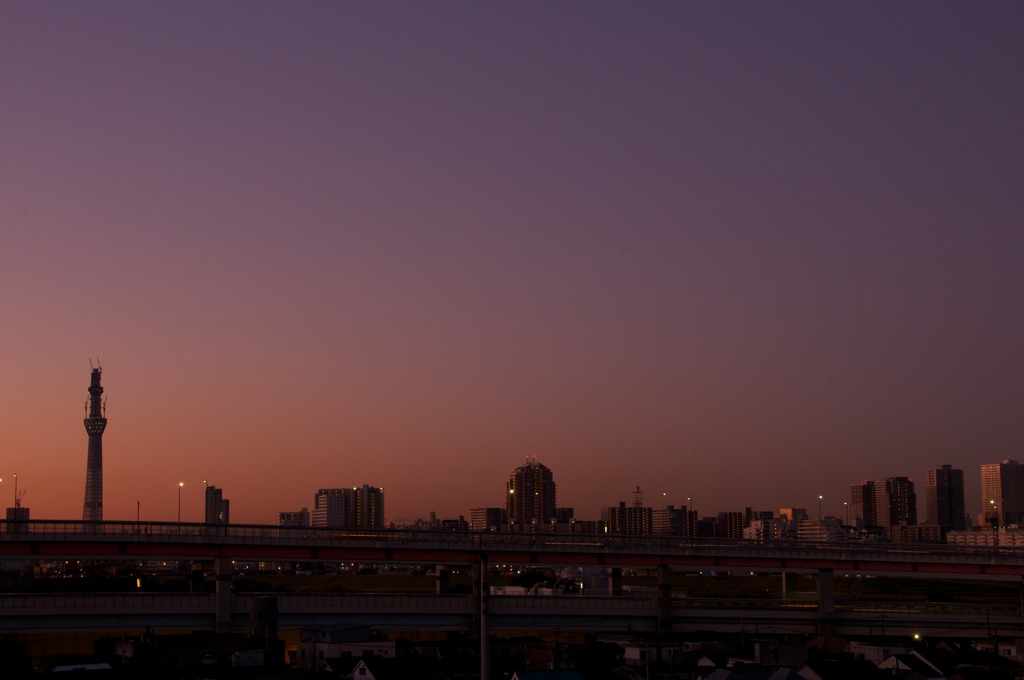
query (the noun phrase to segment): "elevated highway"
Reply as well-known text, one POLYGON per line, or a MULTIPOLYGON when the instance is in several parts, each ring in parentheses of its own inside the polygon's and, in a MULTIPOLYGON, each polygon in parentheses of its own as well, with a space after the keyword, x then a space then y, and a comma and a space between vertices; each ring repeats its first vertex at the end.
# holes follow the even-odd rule
POLYGON ((39 596, 0 595, 0 625, 19 628, 88 626, 87 620, 104 621, 117 629, 150 626, 236 628, 248 617, 248 596, 233 594, 230 586, 234 561, 341 562, 372 564, 471 565, 473 576, 473 595, 278 595, 281 625, 337 625, 355 621, 374 626, 467 629, 482 634, 490 630, 528 627, 678 631, 699 629, 873 632, 919 629, 965 636, 996 627, 1005 634, 1021 633, 1021 602, 980 609, 922 604, 888 610, 837 602, 833 594, 833 574, 891 574, 929 577, 1023 579, 1024 550, 917 544, 720 541, 664 537, 597 536, 542 532, 452 532, 389 530, 342 531, 271 526, 117 522, 29 521, 0 524, 0 561, 77 560, 130 561, 188 561, 208 563, 216 575, 216 592, 211 595, 95 595, 72 601, 39 596), (658 589, 645 597, 564 597, 490 596, 487 582, 488 564, 647 568, 658 573, 658 589), (697 601, 672 596, 671 571, 710 570, 816 573, 816 601, 697 601))

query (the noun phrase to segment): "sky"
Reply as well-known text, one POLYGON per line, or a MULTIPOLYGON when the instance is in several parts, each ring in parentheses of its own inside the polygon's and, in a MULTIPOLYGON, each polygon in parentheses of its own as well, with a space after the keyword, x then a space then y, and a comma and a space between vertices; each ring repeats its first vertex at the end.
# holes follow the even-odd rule
POLYGON ((905 475, 917 479, 921 519, 925 469, 947 463, 965 470, 968 510, 979 510, 979 465, 1024 455, 1024 79, 1024 5, 1017 3, 294 2, 5 2, 0 12, 0 504, 14 503, 13 474, 34 519, 81 518, 88 442, 82 425, 91 361, 101 361, 110 419, 103 442, 105 519, 175 520, 180 483, 182 521, 201 521, 203 479, 224 489, 234 523, 276 523, 278 512, 310 507, 317 488, 382 485, 389 520, 468 516, 470 508, 502 505, 506 477, 530 455, 553 470, 559 502, 588 520, 642 488, 646 505, 688 504, 702 513, 797 506, 839 515, 855 481, 905 475))

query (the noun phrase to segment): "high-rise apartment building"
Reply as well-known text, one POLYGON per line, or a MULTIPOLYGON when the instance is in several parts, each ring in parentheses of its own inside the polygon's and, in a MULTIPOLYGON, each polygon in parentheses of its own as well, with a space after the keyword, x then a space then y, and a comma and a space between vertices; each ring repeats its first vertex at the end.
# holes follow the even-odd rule
POLYGON ((861 530, 870 527, 912 526, 917 525, 917 503, 913 480, 907 477, 893 477, 876 480, 865 480, 851 486, 850 514, 853 525, 861 530))
POLYGON ((686 536, 686 507, 677 508, 671 504, 666 507, 652 510, 652 533, 656 535, 681 536, 686 536))
POLYGON ((851 493, 850 512, 852 525, 859 529, 872 526, 878 526, 877 514, 875 503, 875 481, 865 480, 851 485, 851 493))
POLYGON ((315 493, 312 515, 312 527, 342 528, 354 521, 354 512, 350 508, 351 489, 341 488, 333 488, 329 489, 320 489, 315 493))
POLYGON ((908 477, 891 477, 881 479, 875 482, 875 506, 877 525, 882 527, 903 526, 917 526, 917 506, 916 495, 913 481, 908 477))
POLYGON ((950 465, 942 465, 925 471, 925 500, 928 525, 937 526, 943 531, 955 530, 960 531, 965 530, 965 512, 963 470, 954 468, 950 465))
POLYGON ((1006 459, 1000 463, 981 465, 981 492, 982 514, 985 522, 993 522, 998 526, 1007 526, 1019 524, 1024 520, 1024 465, 1013 459, 1006 459))
POLYGON ((606 530, 608 534, 638 536, 648 535, 652 534, 653 512, 651 507, 640 506, 636 505, 629 506, 624 502, 620 502, 618 506, 607 507, 606 530))
POLYGON ((366 485, 361 487, 322 489, 318 490, 315 496, 312 523, 314 527, 341 528, 384 528, 384 509, 383 488, 366 485))
POLYGON ((548 523, 556 520, 556 487, 551 470, 537 461, 536 455, 532 459, 528 457, 526 463, 512 471, 506 485, 506 501, 507 519, 510 525, 532 525, 548 523))
POLYGON ((357 526, 367 528, 385 528, 383 488, 367 485, 363 485, 357 489, 357 526))
POLYGON ((743 538, 743 531, 746 525, 744 513, 737 511, 718 512, 717 532, 715 537, 722 538, 739 539, 743 538))
POLYGON ((205 523, 210 524, 225 525, 229 524, 229 513, 230 501, 223 498, 223 490, 215 486, 210 485, 205 488, 205 523))

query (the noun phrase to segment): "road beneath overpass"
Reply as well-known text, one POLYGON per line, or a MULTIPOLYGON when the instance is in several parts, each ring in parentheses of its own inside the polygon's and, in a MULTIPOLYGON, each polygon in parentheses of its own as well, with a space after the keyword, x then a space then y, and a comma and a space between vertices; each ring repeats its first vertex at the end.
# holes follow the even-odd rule
MULTIPOLYGON (((401 633, 426 630, 473 632, 476 603, 472 595, 435 594, 281 593, 232 595, 229 630, 248 631, 254 601, 265 598, 276 599, 279 626, 282 630, 371 628, 401 633)), ((200 630, 213 628, 216 602, 214 594, 95 593, 66 595, 36 594, 0 594, 0 629, 26 631, 141 631, 145 629, 200 630)), ((658 632, 660 623, 656 594, 634 596, 566 595, 510 595, 489 597, 489 628, 492 633, 522 634, 544 630, 658 632)), ((1012 606, 936 603, 846 602, 838 606, 828 625, 838 635, 870 635, 950 637, 989 637, 994 634, 1023 636, 1020 610, 1012 606)), ((697 598, 673 598, 671 606, 671 632, 681 633, 705 630, 759 634, 817 634, 822 624, 817 603, 804 601, 697 598)))

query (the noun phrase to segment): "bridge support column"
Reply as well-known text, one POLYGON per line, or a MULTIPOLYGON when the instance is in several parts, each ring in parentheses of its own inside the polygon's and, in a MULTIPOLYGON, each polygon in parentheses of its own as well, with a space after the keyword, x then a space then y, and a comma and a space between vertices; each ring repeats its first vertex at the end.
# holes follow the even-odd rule
POLYGON ((471 587, 473 607, 470 634, 475 637, 480 635, 481 619, 482 610, 479 604, 482 602, 483 572, 481 560, 475 557, 471 565, 471 587))
POLYGON ((819 635, 829 635, 832 631, 832 623, 835 611, 834 588, 834 574, 832 569, 818 569, 817 581, 819 635))
POLYGON ((663 635, 672 633, 672 621, 671 600, 672 596, 671 587, 671 573, 668 564, 661 564, 658 569, 658 586, 657 590, 658 606, 658 632, 663 635))
POLYGON ((613 567, 609 569, 608 577, 609 585, 609 595, 618 596, 622 595, 622 569, 618 567, 613 567))
POLYGON ((482 556, 473 563, 474 617, 474 629, 479 636, 480 670, 480 680, 490 680, 489 614, 489 586, 487 580, 487 562, 486 557, 482 556))
POLYGON ((230 558, 224 557, 218 557, 214 559, 215 582, 215 632, 229 632, 231 621, 231 587, 232 565, 230 558))
POLYGON ((436 594, 441 594, 444 590, 444 582, 448 580, 449 576, 449 568, 445 565, 436 565, 435 570, 436 575, 435 580, 436 594))

